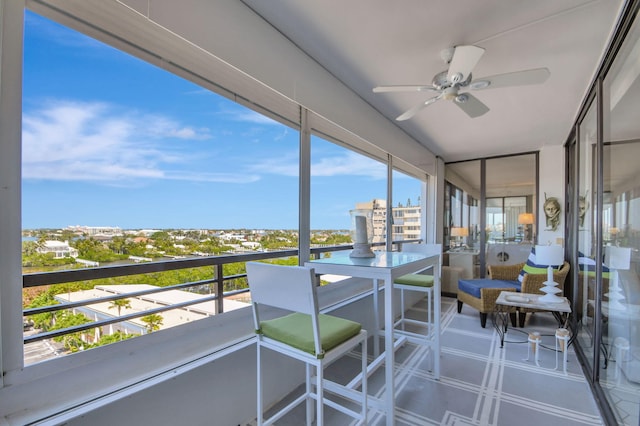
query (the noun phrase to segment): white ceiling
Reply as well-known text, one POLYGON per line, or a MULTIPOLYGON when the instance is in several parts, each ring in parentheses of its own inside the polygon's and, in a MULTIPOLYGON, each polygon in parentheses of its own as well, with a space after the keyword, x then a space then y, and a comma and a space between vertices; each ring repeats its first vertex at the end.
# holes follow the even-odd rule
POLYGON ((538 150, 544 145, 562 145, 566 139, 613 30, 622 0, 455 0, 408 0, 398 1, 376 0, 269 0, 242 0, 313 59, 391 121, 408 109, 433 96, 429 93, 372 93, 374 86, 399 84, 430 85, 433 75, 448 68, 439 55, 442 49, 458 45, 476 45, 486 50, 473 72, 474 78, 541 67, 547 67, 552 75, 543 85, 494 89, 474 93, 491 109, 486 115, 472 119, 450 102, 440 101, 427 107, 410 120, 396 123, 404 131, 447 162, 497 155, 538 150))
POLYGON ((27 0, 27 5, 34 10, 185 77, 249 106, 261 105, 297 123, 299 104, 343 133, 373 144, 362 149, 386 159, 386 152, 428 173, 435 172, 435 154, 448 162, 539 150, 545 145, 561 146, 566 140, 605 51, 624 0, 345 0, 241 0, 182 0, 178 2, 156 0, 27 0), (429 85, 435 74, 448 68, 441 58, 441 50, 458 45, 476 45, 486 50, 473 71, 474 78, 543 67, 550 71, 550 78, 541 85, 489 89, 473 92, 491 111, 477 118, 470 118, 452 102, 441 100, 425 108, 411 119, 399 122, 394 118, 431 97, 434 93, 373 93, 372 88, 381 85, 429 85))

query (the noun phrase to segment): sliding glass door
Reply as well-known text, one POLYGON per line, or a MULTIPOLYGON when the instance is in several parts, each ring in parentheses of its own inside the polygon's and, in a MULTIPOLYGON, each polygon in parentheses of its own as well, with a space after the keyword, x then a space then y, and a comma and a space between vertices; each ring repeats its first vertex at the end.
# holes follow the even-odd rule
POLYGON ((537 196, 537 153, 525 154, 447 164, 445 178, 445 244, 457 251, 461 248, 472 251, 478 260, 477 271, 474 275, 484 276, 488 264, 513 264, 526 261, 537 230, 535 216, 537 196), (465 242, 461 247, 458 242, 465 242))

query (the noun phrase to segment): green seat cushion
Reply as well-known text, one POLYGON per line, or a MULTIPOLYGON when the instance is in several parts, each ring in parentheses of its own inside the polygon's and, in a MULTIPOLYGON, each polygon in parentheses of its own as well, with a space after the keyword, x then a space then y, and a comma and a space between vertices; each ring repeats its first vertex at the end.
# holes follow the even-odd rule
MULTIPOLYGON (((260 322, 261 328, 258 332, 265 336, 309 353, 315 355, 314 337, 313 334, 311 316, 299 313, 294 313, 271 320, 264 321, 260 322)), ((362 325, 356 322, 328 315, 321 314, 319 317, 319 325, 321 340, 321 347, 324 352, 328 351, 359 333, 362 325)))
POLYGON ((395 283, 399 284, 415 286, 424 287, 432 287, 434 283, 434 277, 431 275, 427 275, 411 273, 409 274, 403 275, 395 279, 395 283))

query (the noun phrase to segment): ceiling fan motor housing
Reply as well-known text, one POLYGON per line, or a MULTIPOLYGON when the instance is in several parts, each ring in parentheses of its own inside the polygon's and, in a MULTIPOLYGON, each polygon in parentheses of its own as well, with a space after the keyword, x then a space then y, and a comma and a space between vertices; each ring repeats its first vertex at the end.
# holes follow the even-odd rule
POLYGON ((456 86, 452 86, 454 87, 449 87, 444 90, 442 94, 442 98, 446 100, 451 100, 455 99, 458 95, 458 87, 456 86))
MULTIPOLYGON (((448 81, 448 71, 442 71, 434 76, 432 81, 432 85, 435 89, 440 90, 445 90, 445 89, 453 86, 464 87, 468 85, 472 80, 472 75, 470 72, 466 80, 462 81, 458 81, 454 76, 454 81, 448 81)), ((456 72, 455 76, 461 79, 461 74, 456 72)))

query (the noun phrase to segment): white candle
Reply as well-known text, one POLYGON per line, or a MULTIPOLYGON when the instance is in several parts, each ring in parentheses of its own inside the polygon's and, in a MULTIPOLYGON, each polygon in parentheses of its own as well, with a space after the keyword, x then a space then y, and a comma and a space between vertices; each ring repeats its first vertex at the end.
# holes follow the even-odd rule
POLYGON ((550 265, 548 268, 548 274, 547 282, 552 283, 550 282, 554 282, 553 277, 553 269, 550 265))
POLYGON ((355 216, 356 226, 356 230, 355 243, 361 244, 365 244, 368 242, 367 233, 366 216, 355 216))

